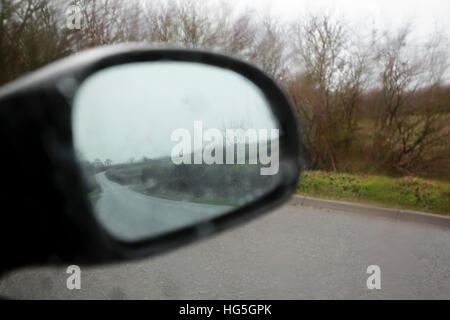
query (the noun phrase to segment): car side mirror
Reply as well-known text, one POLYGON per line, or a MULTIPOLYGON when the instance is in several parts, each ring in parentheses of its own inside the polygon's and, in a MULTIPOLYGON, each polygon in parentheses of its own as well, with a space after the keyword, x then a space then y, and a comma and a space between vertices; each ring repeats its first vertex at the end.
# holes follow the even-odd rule
POLYGON ((42 206, 46 208, 45 220, 53 227, 52 241, 60 242, 48 254, 63 262, 100 263, 147 256, 199 239, 251 219, 286 201, 295 190, 300 173, 301 144, 293 110, 286 96, 274 80, 255 66, 233 57, 200 50, 158 49, 137 45, 120 45, 86 51, 48 66, 1 89, 0 100, 7 110, 14 105, 36 125, 30 129, 42 140, 36 140, 40 166, 48 175, 47 185, 55 194, 41 196, 42 206), (36 114, 31 120, 27 113, 36 114))

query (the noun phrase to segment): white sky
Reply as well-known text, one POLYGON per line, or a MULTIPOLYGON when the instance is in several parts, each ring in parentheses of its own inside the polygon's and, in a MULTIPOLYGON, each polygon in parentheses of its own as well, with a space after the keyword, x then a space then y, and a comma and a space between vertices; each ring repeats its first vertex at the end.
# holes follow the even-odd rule
MULTIPOLYGON (((284 20, 290 20, 295 19, 306 13, 326 12, 341 15, 347 18, 351 24, 374 26, 381 30, 385 30, 391 27, 397 27, 404 23, 412 23, 417 37, 422 38, 431 32, 436 29, 443 31, 450 37, 450 0, 223 0, 224 2, 231 3, 238 9, 253 8, 262 15, 269 13, 284 20)), ((202 0, 205 1, 217 1, 215 0, 202 0)))

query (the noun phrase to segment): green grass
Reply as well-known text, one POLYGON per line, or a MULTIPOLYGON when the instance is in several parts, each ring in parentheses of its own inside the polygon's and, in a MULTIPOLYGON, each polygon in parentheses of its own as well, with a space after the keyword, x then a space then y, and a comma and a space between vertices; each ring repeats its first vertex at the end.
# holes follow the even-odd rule
POLYGON ((450 215, 450 182, 446 181, 438 181, 415 178, 396 178, 384 176, 337 173, 318 171, 305 171, 302 175, 297 188, 297 193, 302 195, 323 198, 348 201, 353 201, 382 206, 387 207, 400 208, 435 213, 446 215, 450 215))
POLYGON ((98 200, 101 196, 101 193, 102 191, 100 187, 98 187, 92 191, 88 194, 88 196, 91 202, 92 206, 95 206, 98 200))

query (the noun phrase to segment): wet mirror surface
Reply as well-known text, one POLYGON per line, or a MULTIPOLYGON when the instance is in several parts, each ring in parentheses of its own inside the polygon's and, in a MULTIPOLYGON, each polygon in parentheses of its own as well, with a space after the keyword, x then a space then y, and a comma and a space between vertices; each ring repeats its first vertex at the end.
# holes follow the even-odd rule
POLYGON ((77 156, 86 178, 89 199, 95 209, 96 216, 106 230, 116 238, 126 241, 133 241, 158 235, 211 219, 259 199, 275 188, 280 182, 282 169, 278 142, 282 132, 261 90, 243 76, 227 69, 197 63, 183 62, 146 62, 121 65, 102 70, 89 77, 80 87, 75 97, 73 109, 73 123, 74 143, 77 156))

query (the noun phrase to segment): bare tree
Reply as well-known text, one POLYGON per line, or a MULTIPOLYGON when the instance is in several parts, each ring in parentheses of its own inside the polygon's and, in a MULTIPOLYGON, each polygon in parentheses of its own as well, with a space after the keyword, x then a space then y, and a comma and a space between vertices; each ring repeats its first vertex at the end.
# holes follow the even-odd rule
POLYGON ((50 0, 1 0, 0 15, 0 50, 1 54, 0 67, 2 71, 0 75, 0 84, 11 80, 24 73, 33 70, 70 53, 68 42, 59 26, 60 13, 50 0))
POLYGON ((426 51, 414 50, 407 40, 411 33, 410 28, 403 28, 393 35, 386 34, 380 44, 376 58, 381 70, 380 77, 381 88, 377 104, 378 116, 375 130, 374 149, 383 162, 381 164, 404 174, 413 174, 420 166, 424 166, 426 158, 431 161, 430 157, 448 138, 448 133, 445 129, 445 123, 448 119, 449 102, 441 100, 442 76, 447 68, 448 64, 442 51, 438 50, 443 42, 432 42, 425 44, 426 51))
POLYGON ((327 15, 323 16, 309 16, 300 23, 296 23, 291 28, 293 69, 299 70, 294 78, 288 84, 288 91, 298 112, 305 146, 309 151, 312 167, 337 170, 339 158, 343 153, 347 152, 353 137, 356 126, 355 112, 364 88, 364 77, 366 58, 352 46, 346 25, 342 22, 335 20, 332 16, 327 15))

